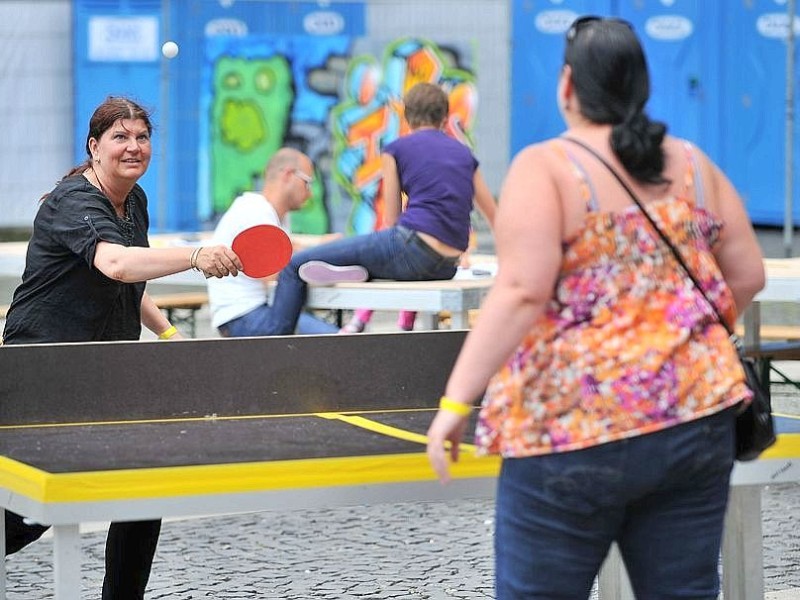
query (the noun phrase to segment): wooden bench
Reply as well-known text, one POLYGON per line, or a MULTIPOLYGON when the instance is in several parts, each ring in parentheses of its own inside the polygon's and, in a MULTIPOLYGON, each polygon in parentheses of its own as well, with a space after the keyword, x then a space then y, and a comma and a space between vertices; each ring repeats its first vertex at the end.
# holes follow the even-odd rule
MULTIPOLYGON (((759 328, 759 333, 760 339, 771 340, 800 340, 800 326, 786 325, 769 325, 761 324, 759 328)), ((743 336, 745 329, 742 324, 738 324, 736 328, 736 335, 743 336)))
MULTIPOLYGON (((150 295, 158 307, 165 312, 168 319, 173 325, 183 325, 187 326, 190 337, 196 337, 196 316, 198 311, 208 304, 208 294, 204 291, 194 291, 190 292, 184 292, 150 295)), ((0 320, 5 319, 10 305, 0 305, 0 320)))
POLYGON ((151 294, 151 297, 158 307, 165 312, 168 320, 175 326, 183 325, 187 326, 190 337, 195 337, 197 328, 196 317, 198 311, 208 304, 208 294, 204 291, 193 291, 191 292, 181 292, 166 294, 151 294))

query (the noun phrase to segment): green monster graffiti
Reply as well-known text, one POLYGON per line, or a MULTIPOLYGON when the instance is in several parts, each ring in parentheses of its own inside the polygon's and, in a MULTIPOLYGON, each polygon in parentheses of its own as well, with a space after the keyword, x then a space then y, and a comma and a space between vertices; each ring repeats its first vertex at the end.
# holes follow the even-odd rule
POLYGON ((216 63, 213 78, 214 92, 212 109, 211 156, 211 187, 214 212, 221 213, 227 209, 235 196, 253 187, 254 181, 259 179, 268 160, 282 144, 289 121, 289 114, 294 98, 290 66, 283 56, 275 56, 265 59, 246 59, 223 57, 216 63))

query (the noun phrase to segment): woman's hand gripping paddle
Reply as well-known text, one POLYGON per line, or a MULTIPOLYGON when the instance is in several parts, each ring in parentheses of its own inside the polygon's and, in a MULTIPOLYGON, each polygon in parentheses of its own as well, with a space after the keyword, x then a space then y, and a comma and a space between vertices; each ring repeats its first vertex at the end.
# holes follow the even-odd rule
POLYGON ((232 249, 239 257, 243 265, 243 270, 246 275, 255 278, 262 278, 275 274, 284 268, 290 260, 292 255, 292 243, 285 231, 279 227, 272 225, 257 225, 244 230, 235 237, 232 244, 232 249))

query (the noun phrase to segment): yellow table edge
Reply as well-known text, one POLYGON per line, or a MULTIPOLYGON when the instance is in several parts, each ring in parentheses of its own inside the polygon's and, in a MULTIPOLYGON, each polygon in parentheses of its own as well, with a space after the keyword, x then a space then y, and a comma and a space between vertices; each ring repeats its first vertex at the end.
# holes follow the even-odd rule
MULTIPOLYGON (((5 457, 0 457, 0 487, 42 503, 53 503, 145 499, 232 493, 239 493, 379 484, 435 481, 435 476, 424 453, 254 462, 68 473, 53 474, 5 457)), ((452 465, 452 478, 459 479, 497 477, 500 461, 498 456, 481 457, 462 452, 458 463, 452 465)), ((800 458, 800 433, 780 434, 777 444, 762 454, 761 459, 800 458)))
MULTIPOLYGON (((229 493, 241 493, 360 485, 433 481, 435 476, 424 453, 370 456, 272 461, 172 467, 53 474, 4 457, 0 457, 0 487, 42 503, 125 500, 161 498, 229 493)), ((496 457, 477 457, 463 454, 451 471, 454 479, 496 477, 500 460, 496 457)))

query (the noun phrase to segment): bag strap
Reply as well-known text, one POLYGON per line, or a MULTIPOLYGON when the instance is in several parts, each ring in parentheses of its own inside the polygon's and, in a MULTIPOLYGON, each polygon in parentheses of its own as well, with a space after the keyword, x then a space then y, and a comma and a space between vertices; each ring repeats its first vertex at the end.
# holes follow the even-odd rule
POLYGON ((715 303, 710 299, 688 266, 680 253, 643 205, 629 185, 603 156, 590 146, 582 141, 568 136, 562 136, 561 138, 583 148, 597 159, 617 180, 643 214, 662 240, 669 248, 680 266, 696 288, 713 310, 719 322, 724 328, 735 344, 740 345, 738 338, 723 318, 715 303))

